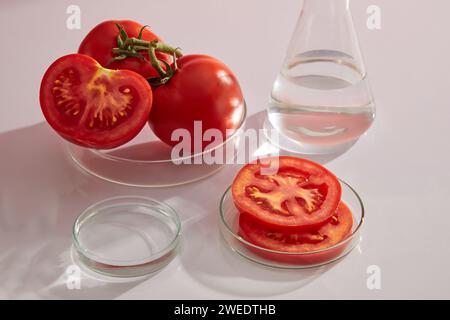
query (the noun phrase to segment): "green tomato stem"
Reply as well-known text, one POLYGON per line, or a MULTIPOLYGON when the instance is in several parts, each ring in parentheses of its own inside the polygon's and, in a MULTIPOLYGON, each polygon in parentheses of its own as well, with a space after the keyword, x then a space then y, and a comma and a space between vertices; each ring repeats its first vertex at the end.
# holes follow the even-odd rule
POLYGON ((152 44, 155 48, 155 50, 161 52, 176 56, 176 58, 180 58, 183 55, 180 48, 175 48, 168 45, 160 41, 152 41, 152 44))
POLYGON ((122 26, 118 24, 116 24, 119 31, 117 38, 117 43, 118 47, 111 50, 114 56, 109 62, 123 60, 129 57, 134 57, 149 62, 158 73, 160 77, 146 79, 153 86, 158 86, 164 84, 173 77, 177 69, 177 59, 183 56, 181 49, 172 47, 159 40, 148 41, 141 39, 143 30, 146 26, 142 27, 137 38, 130 38, 122 26), (159 60, 156 55, 156 52, 161 52, 173 56, 174 61, 172 66, 164 60, 159 60), (143 51, 148 52, 149 60, 142 54, 143 51), (163 63, 166 68, 165 71, 162 65, 163 63))
POLYGON ((128 48, 126 47, 131 46, 137 50, 147 50, 152 47, 156 50, 154 51, 166 53, 171 55, 175 54, 177 58, 181 57, 182 56, 182 52, 179 48, 175 48, 162 42, 158 40, 148 41, 136 38, 128 38, 124 41, 123 48, 128 48))
POLYGON ((152 45, 149 49, 148 47, 148 53, 150 58, 150 62, 155 70, 157 70, 157 71, 161 77, 161 78, 165 78, 167 75, 167 74, 162 67, 157 57, 156 56, 156 50, 152 45))

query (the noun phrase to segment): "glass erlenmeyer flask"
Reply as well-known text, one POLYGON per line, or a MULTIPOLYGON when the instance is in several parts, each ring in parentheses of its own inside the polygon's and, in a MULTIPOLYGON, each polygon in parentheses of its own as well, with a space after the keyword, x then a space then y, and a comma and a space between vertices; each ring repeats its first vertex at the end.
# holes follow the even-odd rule
POLYGON ((304 0, 300 16, 282 67, 274 84, 268 109, 268 120, 265 124, 266 129, 275 129, 280 133, 277 144, 281 149, 306 154, 321 154, 338 152, 353 145, 358 139, 371 125, 375 116, 375 106, 369 85, 352 19, 348 0, 304 0))

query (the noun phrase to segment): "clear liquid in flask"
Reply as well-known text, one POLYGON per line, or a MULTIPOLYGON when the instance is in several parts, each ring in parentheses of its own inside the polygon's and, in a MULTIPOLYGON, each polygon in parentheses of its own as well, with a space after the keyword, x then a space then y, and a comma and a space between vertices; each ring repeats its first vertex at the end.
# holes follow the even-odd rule
POLYGON ((355 60, 347 54, 339 51, 327 50, 314 50, 297 55, 280 71, 274 84, 268 108, 268 118, 271 126, 279 132, 283 138, 289 139, 291 145, 295 145, 301 153, 325 153, 346 145, 352 144, 369 129, 374 119, 375 113, 375 106, 364 71, 360 70, 355 60))

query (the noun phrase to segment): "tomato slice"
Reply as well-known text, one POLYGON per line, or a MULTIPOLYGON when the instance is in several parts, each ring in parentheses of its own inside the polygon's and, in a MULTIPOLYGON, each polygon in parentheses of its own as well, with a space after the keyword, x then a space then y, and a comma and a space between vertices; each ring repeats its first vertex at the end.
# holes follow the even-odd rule
POLYGON ((339 204, 341 195, 341 186, 337 178, 329 171, 319 164, 299 158, 283 156, 263 159, 243 167, 237 175, 232 186, 232 192, 234 203, 240 211, 247 214, 261 223, 277 229, 305 230, 317 227, 327 222, 335 212, 339 204), (275 173, 266 171, 269 168, 278 168, 275 173))
POLYGON ((314 231, 298 232, 281 232, 256 223, 254 219, 250 218, 245 214, 241 214, 240 219, 240 229, 239 234, 249 242, 260 247, 279 252, 271 252, 248 246, 248 250, 265 259, 285 264, 309 266, 323 264, 334 260, 343 254, 348 245, 348 242, 342 242, 352 234, 353 218, 351 211, 342 201, 335 214, 327 224, 314 231))
POLYGON ((79 54, 72 54, 59 58, 48 68, 41 82, 40 95, 40 102, 42 111, 46 119, 53 129, 70 142, 86 147, 98 149, 109 149, 122 145, 136 136, 144 126, 148 119, 152 104, 152 93, 151 88, 145 79, 136 73, 128 70, 111 70, 103 68, 93 58, 79 54))
POLYGON ((249 242, 264 248, 276 251, 296 253, 303 253, 325 249, 338 244, 350 235, 352 231, 353 221, 353 216, 348 206, 341 202, 333 216, 327 223, 316 230, 297 232, 282 232, 260 224, 246 214, 241 214, 239 222, 240 230, 240 235, 249 242))

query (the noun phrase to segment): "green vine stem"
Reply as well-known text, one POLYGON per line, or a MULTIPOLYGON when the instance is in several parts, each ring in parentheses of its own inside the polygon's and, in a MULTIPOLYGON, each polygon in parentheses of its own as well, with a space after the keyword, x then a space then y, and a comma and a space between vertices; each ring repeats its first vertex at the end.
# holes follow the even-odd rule
POLYGON ((161 77, 162 78, 168 77, 166 72, 162 67, 159 61, 156 56, 156 49, 152 46, 148 49, 148 53, 150 58, 150 62, 155 70, 157 70, 157 71, 161 77))
POLYGON ((114 56, 110 62, 123 60, 129 57, 134 57, 151 64, 161 77, 147 79, 151 85, 157 86, 166 83, 175 74, 177 67, 176 60, 184 55, 179 47, 175 48, 159 40, 147 41, 142 39, 143 30, 148 26, 142 27, 137 38, 128 36, 124 28, 120 25, 116 24, 119 32, 117 39, 117 43, 118 47, 112 49, 114 56), (164 53, 173 56, 174 62, 173 67, 163 60, 159 60, 156 55, 156 52, 164 53), (147 52, 150 60, 148 60, 141 52, 147 52), (162 63, 167 68, 164 70, 162 63))
POLYGON ((128 38, 124 41, 123 46, 125 48, 131 46, 137 50, 147 50, 151 47, 155 49, 155 51, 164 53, 172 55, 175 54, 177 58, 180 58, 182 55, 180 48, 175 48, 164 43, 158 40, 149 41, 143 40, 136 38, 128 38))

